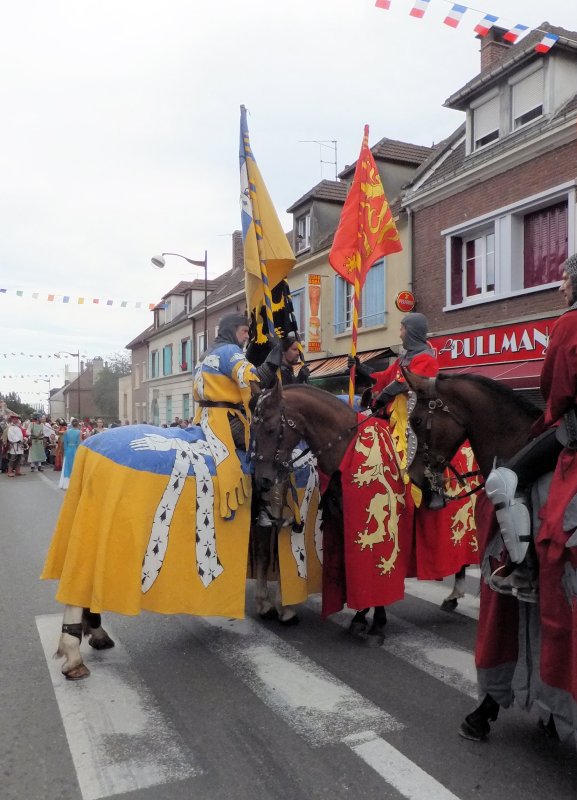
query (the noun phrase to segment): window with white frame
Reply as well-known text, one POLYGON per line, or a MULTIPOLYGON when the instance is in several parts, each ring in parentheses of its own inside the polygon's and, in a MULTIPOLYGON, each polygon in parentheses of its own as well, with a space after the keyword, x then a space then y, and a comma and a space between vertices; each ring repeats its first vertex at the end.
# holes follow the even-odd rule
POLYGON ((298 253, 310 247, 310 240, 311 218, 310 211, 305 214, 296 218, 296 252, 298 253))
POLYGON ((179 347, 179 364, 181 372, 188 371, 191 367, 191 342, 190 338, 181 340, 179 347))
POLYGON ((201 358, 203 354, 206 349, 206 342, 205 335, 204 331, 197 335, 197 361, 201 358))
POLYGON ((551 288, 561 279, 562 267, 569 251, 569 220, 575 213, 574 191, 567 190, 548 197, 538 196, 516 206, 496 211, 492 219, 469 223, 468 227, 445 232, 447 259, 447 303, 449 307, 492 300, 543 288, 551 288))
POLYGON ((543 70, 539 69, 538 71, 533 73, 512 85, 511 90, 512 123, 511 128, 515 130, 542 116, 544 105, 544 79, 543 70))
POLYGON ((298 330, 301 332, 305 330, 304 301, 305 296, 304 292, 304 288, 291 292, 291 296, 294 314, 298 330))
MULTIPOLYGON (((361 293, 361 310, 359 318, 359 327, 369 327, 384 324, 386 311, 385 270, 384 258, 373 265, 367 274, 365 284, 361 293)), ((338 274, 335 278, 334 311, 334 327, 335 335, 341 334, 352 327, 354 296, 354 285, 345 280, 338 274)))
POLYGON ((472 110, 473 118, 473 150, 477 150, 499 139, 500 131, 500 97, 497 95, 472 110))

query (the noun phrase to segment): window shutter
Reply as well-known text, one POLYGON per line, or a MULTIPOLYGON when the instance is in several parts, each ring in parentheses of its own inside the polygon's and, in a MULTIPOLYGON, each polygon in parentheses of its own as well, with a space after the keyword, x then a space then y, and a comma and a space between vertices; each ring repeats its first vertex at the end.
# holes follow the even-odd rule
POLYGON ((513 118, 516 123, 522 117, 538 107, 543 106, 544 88, 543 71, 539 70, 513 86, 512 92, 513 98, 513 118))
POLYGON ((500 100, 498 95, 474 110, 474 139, 475 143, 479 142, 490 134, 499 130, 499 122, 500 100))
POLYGON ((450 296, 452 305, 456 305, 463 302, 462 269, 462 237, 451 237, 451 245, 450 296))

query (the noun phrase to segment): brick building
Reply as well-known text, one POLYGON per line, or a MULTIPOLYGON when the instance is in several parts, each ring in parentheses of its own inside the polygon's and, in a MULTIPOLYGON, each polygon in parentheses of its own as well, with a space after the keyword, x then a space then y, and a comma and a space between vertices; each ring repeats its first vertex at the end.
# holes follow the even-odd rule
POLYGON ((418 171, 403 195, 403 206, 408 218, 413 256, 413 286, 419 310, 427 315, 442 367, 485 374, 536 395, 550 325, 563 309, 558 290, 563 260, 577 250, 577 217, 575 197, 577 181, 577 34, 545 23, 515 46, 503 41, 504 31, 495 27, 486 39, 481 40, 481 72, 447 100, 445 106, 465 112, 465 123, 440 145, 418 171), (549 53, 538 53, 535 48, 542 38, 544 29, 561 37, 549 53))

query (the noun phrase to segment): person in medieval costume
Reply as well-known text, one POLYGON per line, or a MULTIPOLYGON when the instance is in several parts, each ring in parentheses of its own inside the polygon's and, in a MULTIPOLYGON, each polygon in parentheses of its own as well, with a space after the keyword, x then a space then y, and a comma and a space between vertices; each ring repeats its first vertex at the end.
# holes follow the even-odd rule
POLYGON ((73 419, 69 428, 65 433, 63 438, 64 458, 63 466, 58 487, 64 490, 68 489, 70 478, 72 471, 77 450, 81 442, 81 432, 78 420, 73 419))
POLYGON ((402 320, 400 328, 400 337, 404 352, 395 362, 382 372, 375 372, 369 367, 361 363, 358 357, 354 359, 349 356, 348 361, 349 370, 355 364, 358 376, 371 383, 370 396, 366 398, 367 402, 374 410, 380 410, 386 415, 394 398, 408 391, 401 367, 408 369, 418 375, 429 377, 435 377, 439 370, 439 365, 432 349, 427 341, 428 321, 423 314, 417 312, 406 315, 402 320))
POLYGON ((2 434, 2 440, 6 447, 8 458, 8 469, 7 473, 8 477, 21 476, 21 464, 24 458, 25 446, 25 434, 20 424, 20 420, 15 414, 9 417, 9 424, 2 434))
POLYGON ((56 444, 54 462, 54 471, 62 471, 64 455, 64 435, 67 430, 67 425, 63 419, 58 419, 55 426, 56 444))
POLYGON ((298 340, 296 334, 291 331, 282 339, 282 359, 280 369, 282 386, 297 383, 307 383, 310 373, 309 368, 303 363, 297 373, 294 372, 294 367, 300 362, 300 353, 298 340))
POLYGON ((31 473, 37 469, 41 473, 43 470, 43 465, 46 460, 46 454, 44 440, 45 438, 44 425, 41 420, 39 413, 34 413, 27 430, 30 444, 30 449, 28 455, 28 461, 31 466, 31 473))
POLYGON ((220 495, 220 515, 225 519, 232 517, 235 511, 250 495, 250 477, 243 472, 235 449, 246 450, 248 446, 250 413, 251 383, 258 382, 263 386, 270 385, 276 378, 276 372, 281 363, 282 349, 279 344, 273 348, 262 365, 255 367, 247 360, 243 349, 249 339, 249 325, 247 317, 239 313, 226 314, 220 321, 217 336, 213 345, 205 352, 194 373, 193 386, 194 399, 197 407, 194 422, 202 428, 216 465, 220 495))
POLYGON ((541 389, 547 407, 530 432, 533 438, 508 464, 496 467, 488 476, 485 489, 496 509, 496 515, 512 568, 507 575, 497 574, 492 576, 490 584, 496 591, 513 595, 526 602, 536 602, 538 594, 537 566, 532 545, 530 513, 527 505, 529 489, 538 477, 554 470, 559 456, 564 449, 573 452, 577 449, 577 418, 575 412, 577 396, 577 253, 565 260, 560 291, 564 296, 568 309, 555 323, 552 329, 541 374, 541 389))

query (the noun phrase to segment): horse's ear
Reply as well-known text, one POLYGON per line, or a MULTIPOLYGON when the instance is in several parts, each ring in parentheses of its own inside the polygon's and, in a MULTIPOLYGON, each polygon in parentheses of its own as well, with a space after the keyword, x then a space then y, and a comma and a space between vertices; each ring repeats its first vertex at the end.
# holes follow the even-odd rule
POLYGON ((426 393, 426 389, 428 381, 428 378, 416 374, 401 365, 401 370, 408 385, 411 390, 417 393, 426 393))
POLYGON ((254 412, 256 404, 261 392, 261 387, 259 381, 251 381, 250 383, 251 397, 249 401, 249 408, 251 412, 254 412))

